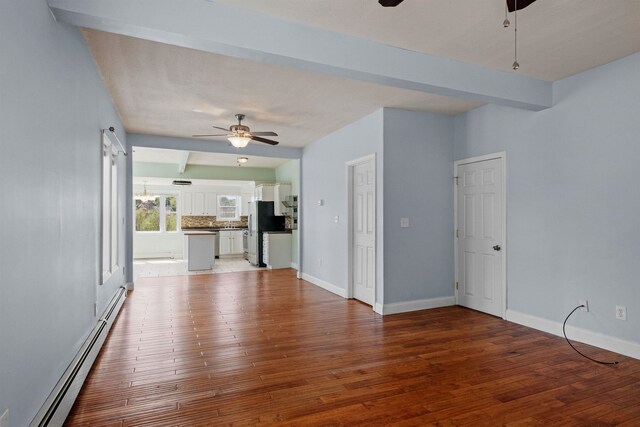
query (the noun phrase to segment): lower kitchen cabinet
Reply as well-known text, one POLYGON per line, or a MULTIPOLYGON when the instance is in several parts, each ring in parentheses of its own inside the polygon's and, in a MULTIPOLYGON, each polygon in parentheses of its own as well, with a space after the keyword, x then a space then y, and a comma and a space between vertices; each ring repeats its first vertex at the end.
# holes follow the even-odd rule
POLYGON ((219 255, 242 255, 244 251, 243 244, 243 230, 223 230, 219 232, 220 242, 219 246, 220 250, 219 255))
POLYGON ((265 232, 263 235, 263 261, 269 269, 289 268, 291 267, 292 259, 292 234, 285 232, 265 232))

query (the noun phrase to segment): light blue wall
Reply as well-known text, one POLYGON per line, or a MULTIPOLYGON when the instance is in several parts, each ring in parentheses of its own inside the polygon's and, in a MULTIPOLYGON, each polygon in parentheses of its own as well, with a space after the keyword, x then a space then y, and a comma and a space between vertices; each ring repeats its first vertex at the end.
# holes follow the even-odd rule
MULTIPOLYGON (((379 110, 305 147, 302 160, 302 218, 303 272, 346 290, 347 254, 347 179, 346 162, 375 153, 377 182, 383 183, 383 110, 379 110), (339 216, 339 223, 334 223, 335 215, 339 216), (323 207, 317 204, 321 198, 324 202, 323 207)), ((377 300, 382 303, 383 253, 383 185, 377 185, 377 205, 376 212, 378 217, 377 242, 377 300)))
POLYGON ((427 113, 384 108, 384 230, 385 253, 384 262, 385 304, 450 296, 454 296, 453 223, 453 140, 453 117, 427 113), (400 220, 404 217, 410 220, 410 228, 400 228, 400 220))
POLYGON ((640 170, 640 53, 554 83, 556 106, 537 113, 494 106, 482 107, 455 118, 455 158, 459 159, 501 151, 507 151, 507 179, 508 305, 509 309, 560 322, 580 299, 588 299, 591 312, 579 314, 573 322, 583 328, 640 343, 640 290, 637 265, 640 258, 640 189, 635 180, 640 170), (627 305, 628 316, 627 322, 615 320, 615 305, 627 305))
MULTIPOLYGON (((2 1, 0 21, 0 194, 2 201, 0 212, 0 393, 0 414, 9 407, 11 427, 28 425, 97 321, 93 305, 98 300, 98 313, 102 312, 118 286, 125 283, 121 273, 116 274, 108 284, 98 289, 99 271, 101 128, 115 125, 123 139, 122 127, 79 30, 55 23, 44 0, 2 1)), ((120 207, 123 214, 125 180, 121 179, 120 207)), ((121 237, 121 260, 124 256, 124 231, 121 237)), ((120 160, 121 177, 125 175, 124 160, 120 160)))

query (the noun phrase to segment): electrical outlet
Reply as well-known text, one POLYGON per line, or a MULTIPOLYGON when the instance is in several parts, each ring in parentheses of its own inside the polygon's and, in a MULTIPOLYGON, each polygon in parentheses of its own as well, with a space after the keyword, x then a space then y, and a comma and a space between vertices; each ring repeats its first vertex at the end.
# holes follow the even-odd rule
POLYGON ((409 226, 409 218, 401 218, 400 225, 401 228, 408 228, 409 226))
POLYGON ((579 300, 578 306, 579 305, 584 306, 580 309, 585 312, 589 312, 589 309, 588 300, 579 300))
POLYGON ((9 427, 9 411, 7 408, 0 418, 0 427, 9 427))
POLYGON ((626 306, 616 306, 616 319, 621 320, 627 320, 627 317, 626 306))

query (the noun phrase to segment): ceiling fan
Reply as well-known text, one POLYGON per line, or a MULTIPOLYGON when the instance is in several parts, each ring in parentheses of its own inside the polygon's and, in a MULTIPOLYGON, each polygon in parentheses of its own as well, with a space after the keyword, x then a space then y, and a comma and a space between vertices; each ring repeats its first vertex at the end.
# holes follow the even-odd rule
POLYGON ((233 146, 239 148, 244 148, 252 140, 272 145, 278 145, 279 142, 269 139, 261 137, 264 136, 279 136, 274 132, 252 132, 248 126, 242 125, 242 121, 246 116, 243 114, 236 114, 235 116, 238 120, 238 125, 231 125, 228 129, 216 126, 211 126, 214 128, 229 132, 228 133, 222 134, 191 135, 194 137, 226 137, 233 146))
MULTIPOLYGON (((509 12, 512 12, 516 10, 520 10, 525 8, 537 0, 517 0, 517 4, 515 0, 506 0, 509 12)), ((384 7, 395 7, 404 1, 402 0, 379 0, 380 5, 384 7)))

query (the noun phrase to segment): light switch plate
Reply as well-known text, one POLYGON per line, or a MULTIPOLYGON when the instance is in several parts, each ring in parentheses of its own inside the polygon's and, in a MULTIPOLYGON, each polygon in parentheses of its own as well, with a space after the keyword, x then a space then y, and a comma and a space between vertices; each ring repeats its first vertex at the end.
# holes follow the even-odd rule
POLYGON ((334 216, 334 223, 339 223, 339 216, 335 215, 337 216, 334 216))
POLYGON ((616 306, 616 319, 621 320, 627 320, 627 317, 626 306, 616 306))
POLYGON ((409 218, 401 218, 400 224, 401 228, 408 228, 409 226, 409 218))

